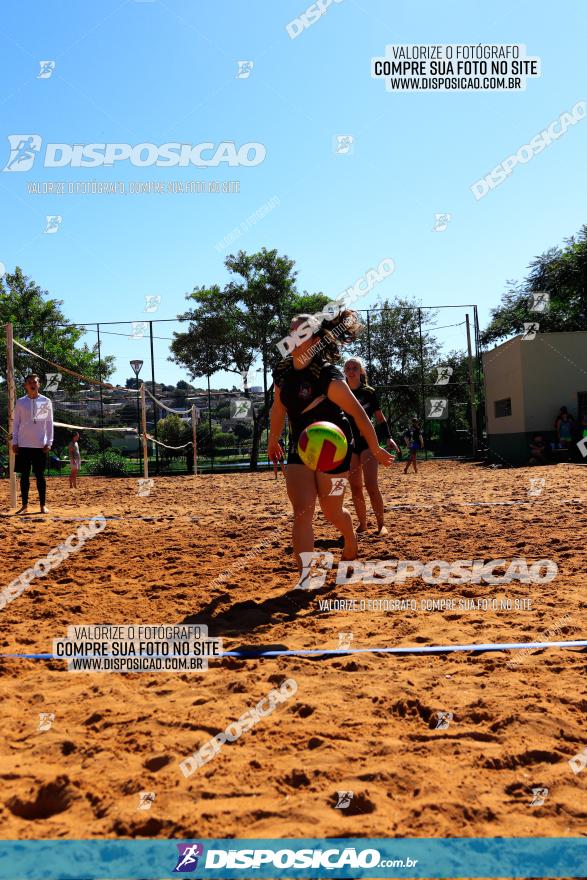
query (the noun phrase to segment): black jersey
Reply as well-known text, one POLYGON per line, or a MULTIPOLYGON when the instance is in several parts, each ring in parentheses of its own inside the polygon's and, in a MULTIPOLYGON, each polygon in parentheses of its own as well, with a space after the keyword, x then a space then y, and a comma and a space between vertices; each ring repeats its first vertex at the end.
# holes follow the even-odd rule
MULTIPOLYGON (((375 412, 381 409, 380 401, 376 391, 369 386, 362 384, 356 389, 351 389, 354 395, 361 404, 368 416, 372 418, 375 412)), ((349 416, 356 447, 368 448, 354 419, 349 416)))
POLYGON ((277 365, 273 375, 274 385, 280 389, 280 398, 287 412, 290 422, 292 447, 296 447, 300 435, 306 426, 316 421, 330 421, 342 428, 346 434, 351 432, 347 417, 339 407, 327 398, 307 412, 302 412, 316 399, 327 394, 330 382, 334 380, 344 380, 343 372, 333 364, 317 356, 312 360, 308 366, 301 369, 295 369, 292 357, 287 357, 277 365))
POLYGON ((375 412, 381 409, 380 401, 376 391, 369 386, 361 384, 357 389, 353 390, 353 394, 359 401, 365 410, 368 416, 372 418, 375 412))

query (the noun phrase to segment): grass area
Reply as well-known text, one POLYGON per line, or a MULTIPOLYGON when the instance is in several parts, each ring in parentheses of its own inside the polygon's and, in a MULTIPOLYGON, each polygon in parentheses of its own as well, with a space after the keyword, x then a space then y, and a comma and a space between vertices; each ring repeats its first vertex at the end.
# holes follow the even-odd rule
MULTIPOLYGON (((208 471, 226 469, 234 467, 245 471, 250 460, 250 455, 245 453, 223 454, 221 450, 214 458, 207 456, 198 456, 197 466, 199 471, 208 471)), ((188 472, 185 457, 169 458, 160 457, 158 471, 159 475, 184 475, 188 472)), ((142 460, 135 458, 125 458, 126 476, 142 477, 143 471, 142 460)), ((47 476, 70 476, 69 460, 62 460, 59 472, 51 462, 47 472, 47 476)), ((92 476, 89 469, 94 462, 100 460, 100 456, 96 455, 82 461, 82 466, 79 473, 81 477, 92 476)), ((267 461, 267 450, 260 450, 258 465, 260 470, 270 467, 267 461)), ((153 475, 157 474, 157 461, 155 456, 149 456, 149 474, 153 475)), ((418 461, 424 461, 427 453, 423 450, 417 454, 418 461)), ((428 450, 427 459, 434 459, 434 454, 428 450)), ((404 453, 400 463, 404 464, 407 459, 404 453)))
MULTIPOLYGON (((213 458, 199 455, 197 463, 199 470, 209 470, 234 466, 242 467, 248 465, 251 457, 247 454, 224 455, 220 453, 213 458)), ((160 475, 185 475, 188 471, 185 457, 160 459, 158 470, 160 475)), ((125 458, 126 476, 142 476, 143 472, 142 460, 135 458, 125 458)), ((53 462, 49 462, 47 473, 49 477, 70 475, 69 460, 62 460, 59 471, 53 462)), ((98 455, 83 460, 79 473, 80 477, 92 476, 90 469, 93 463, 100 460, 100 456, 98 455)), ((157 471, 157 459, 153 456, 149 456, 149 473, 154 475, 157 471)), ((267 467, 266 450, 260 454, 259 467, 267 467)))

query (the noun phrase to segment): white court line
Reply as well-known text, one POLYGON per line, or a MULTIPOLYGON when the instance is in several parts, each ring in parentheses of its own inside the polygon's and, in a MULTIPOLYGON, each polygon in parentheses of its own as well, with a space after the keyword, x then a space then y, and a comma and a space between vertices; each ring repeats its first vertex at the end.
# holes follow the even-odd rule
MULTIPOLYGON (((462 506, 516 506, 525 505, 534 506, 538 503, 534 500, 520 501, 488 502, 460 502, 456 501, 446 502, 438 502, 431 504, 408 504, 390 505, 386 510, 414 509, 433 509, 437 507, 462 506)), ((567 500, 550 500, 549 503, 562 504, 574 503, 583 504, 583 499, 569 499, 567 500)))

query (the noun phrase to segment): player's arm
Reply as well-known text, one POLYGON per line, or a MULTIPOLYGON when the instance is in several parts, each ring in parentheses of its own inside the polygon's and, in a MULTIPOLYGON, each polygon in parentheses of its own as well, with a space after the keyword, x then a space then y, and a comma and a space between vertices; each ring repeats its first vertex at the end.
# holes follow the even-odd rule
POLYGON ((21 411, 20 407, 17 402, 14 411, 13 423, 12 444, 12 448, 14 453, 18 453, 19 432, 21 421, 21 411))
POLYGON ((393 459, 387 452, 379 447, 378 439, 372 424, 363 407, 354 395, 344 380, 333 379, 329 384, 327 394, 328 398, 354 419, 359 430, 367 442, 370 450, 381 464, 388 465, 392 463, 393 459))
POLYGON ((397 443, 393 440, 389 426, 383 413, 379 408, 374 412, 374 416, 378 424, 383 426, 383 431, 386 437, 386 443, 388 447, 394 449, 397 453, 401 455, 401 451, 397 443))
POLYGON ((53 406, 52 401, 49 401, 49 435, 50 445, 53 446, 54 436, 54 417, 53 406))
POLYGON ((48 408, 48 432, 49 436, 48 439, 48 443, 46 447, 47 451, 52 447, 54 436, 53 411, 52 403, 49 399, 48 408))
POLYGON ((378 439, 372 424, 363 407, 354 395, 347 384, 344 380, 333 379, 328 386, 327 395, 330 400, 337 405, 345 412, 353 417, 360 432, 367 442, 371 450, 374 451, 379 448, 378 439))
POLYGON ((284 427, 286 414, 286 409, 281 401, 279 388, 275 384, 274 389, 274 399, 270 415, 270 423, 268 445, 268 456, 271 461, 281 460, 283 457, 283 450, 279 442, 284 427))

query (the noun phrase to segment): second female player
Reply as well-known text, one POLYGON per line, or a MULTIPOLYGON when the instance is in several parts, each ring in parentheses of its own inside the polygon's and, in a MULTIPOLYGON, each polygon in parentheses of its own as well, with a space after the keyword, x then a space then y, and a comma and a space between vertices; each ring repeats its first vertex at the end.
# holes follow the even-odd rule
MULTIPOLYGON (((354 446, 349 477, 353 500, 359 523, 358 532, 364 532, 367 528, 367 511, 363 491, 363 478, 377 522, 377 532, 381 537, 389 533, 384 523, 384 505, 378 482, 378 460, 352 420, 351 425, 354 437, 354 446)), ((360 358, 354 357, 347 360, 344 366, 344 373, 349 387, 370 418, 374 417, 386 436, 388 448, 401 455, 401 451, 391 436, 390 429, 383 413, 376 391, 368 385, 364 364, 360 358)))
MULTIPOLYGON (((353 450, 353 434, 347 414, 352 417, 376 460, 387 467, 394 459, 379 446, 377 436, 369 418, 345 381, 343 373, 334 364, 340 357, 339 345, 353 341, 362 329, 355 313, 345 310, 331 320, 325 319, 314 326, 313 335, 297 345, 292 354, 279 363, 274 373, 274 402, 272 406, 268 450, 269 460, 278 461, 283 458, 283 450, 279 442, 287 414, 290 425, 290 438, 287 473, 287 491, 294 513, 292 536, 294 553, 299 570, 303 569, 302 553, 311 553, 314 549, 313 520, 316 498, 326 519, 336 527, 344 537, 343 560, 355 559, 359 549, 350 513, 343 505, 343 494, 332 494, 334 477, 347 479, 353 450), (312 470, 303 464, 296 449, 302 431, 316 420, 335 423, 347 436, 348 450, 343 463, 328 473, 312 470)), ((313 321, 311 315, 298 315, 291 322, 292 337, 301 324, 313 321)))

